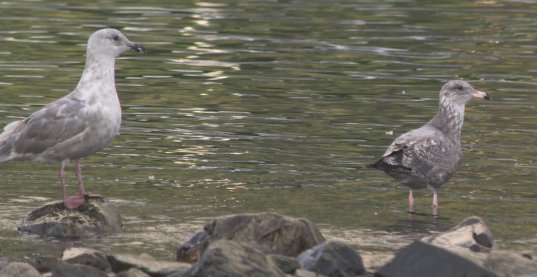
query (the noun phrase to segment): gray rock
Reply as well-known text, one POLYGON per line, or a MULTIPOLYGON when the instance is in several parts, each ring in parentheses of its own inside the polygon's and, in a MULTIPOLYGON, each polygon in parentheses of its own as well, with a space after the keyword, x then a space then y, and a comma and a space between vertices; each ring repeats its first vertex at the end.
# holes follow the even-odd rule
POLYGON ((35 258, 28 261, 29 264, 36 269, 41 273, 50 272, 52 269, 60 260, 58 257, 50 256, 40 256, 35 258))
POLYGON ((1 270, 5 267, 9 265, 9 264, 13 262, 14 261, 4 258, 0 258, 0 270, 1 270))
POLYGON ((531 277, 537 276, 537 262, 512 252, 504 251, 492 251, 485 262, 485 268, 493 272, 499 276, 504 277, 510 276, 523 277, 531 277))
POLYGON ((443 233, 427 237, 421 239, 421 241, 439 247, 468 259, 479 265, 483 266, 484 262, 491 250, 493 245, 493 238, 489 229, 480 217, 473 216, 465 219, 459 224, 453 228, 443 233))
POLYGON ((272 263, 278 267, 281 271, 287 274, 293 274, 300 266, 297 260, 294 258, 286 256, 278 255, 268 255, 267 257, 271 263, 272 263))
POLYGON ((297 270, 296 270, 293 276, 294 277, 325 277, 327 276, 319 273, 318 273, 303 269, 299 269, 297 270))
POLYGON ((62 262, 58 262, 54 267, 52 271, 52 277, 75 277, 73 276, 80 277, 108 277, 106 273, 97 269, 93 267, 79 264, 70 264, 62 262))
POLYGON ((299 255, 297 259, 301 268, 332 277, 336 277, 357 276, 367 274, 360 255, 357 253, 350 247, 341 242, 333 241, 328 241, 305 251, 299 255))
POLYGON ((47 204, 31 212, 23 221, 18 230, 24 233, 35 234, 40 236, 62 238, 79 238, 97 236, 121 232, 122 228, 121 218, 117 210, 116 206, 109 202, 105 202, 98 199, 94 199, 73 210, 66 209, 62 201, 55 202, 47 204))
POLYGON ((447 250, 419 241, 417 241, 404 248, 396 255, 394 259, 375 273, 375 276, 392 277, 406 277, 410 276, 417 277, 427 277, 431 276, 440 277, 465 276, 479 277, 492 276, 496 276, 495 274, 478 265, 467 259, 447 250))
POLYGON ((107 259, 106 255, 102 252, 94 249, 86 248, 73 247, 68 249, 63 252, 62 259, 64 262, 72 264, 80 264, 90 266, 95 268, 101 271, 107 272, 111 272, 111 267, 107 259))
POLYGON ((191 268, 191 264, 177 262, 159 261, 146 257, 149 255, 142 256, 138 256, 123 254, 118 254, 114 255, 109 255, 108 260, 112 268, 113 272, 117 273, 129 270, 129 269, 134 268, 138 269, 154 277, 162 276, 177 275, 179 276, 186 272, 191 268))
POLYGON ((225 216, 217 218, 205 226, 203 231, 193 236, 191 240, 183 244, 177 251, 177 261, 195 262, 207 247, 212 243, 221 240, 230 240, 249 244, 253 247, 262 251, 263 253, 290 256, 294 257, 303 251, 325 240, 316 226, 307 219, 298 219, 284 216, 272 213, 262 213, 258 214, 246 214, 225 216))
POLYGON ((40 274, 37 270, 27 263, 19 262, 12 262, 0 270, 0 277, 38 277, 41 275, 40 274))
POLYGON ((215 277, 241 276, 258 277, 282 277, 286 276, 276 265, 272 264, 262 252, 246 244, 225 240, 220 240, 210 244, 199 260, 186 275, 193 277, 204 277, 208 276, 215 277))
POLYGON ((130 268, 129 270, 121 272, 116 275, 116 277, 150 277, 149 275, 142 271, 138 269, 134 268, 130 268))

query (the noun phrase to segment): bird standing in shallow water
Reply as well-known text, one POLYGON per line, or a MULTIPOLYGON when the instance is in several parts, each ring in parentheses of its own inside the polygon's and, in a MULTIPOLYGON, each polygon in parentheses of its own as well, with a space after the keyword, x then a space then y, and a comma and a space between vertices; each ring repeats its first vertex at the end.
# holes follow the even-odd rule
POLYGON ((464 119, 465 103, 472 99, 481 99, 490 100, 489 94, 485 92, 476 90, 465 81, 454 80, 446 83, 442 88, 439 94, 439 107, 438 112, 431 120, 421 127, 403 134, 394 140, 384 153, 383 157, 372 166, 385 172, 400 183, 410 188, 408 199, 408 209, 409 213, 414 213, 414 200, 412 189, 428 188, 433 192, 432 207, 432 215, 437 215, 438 204, 437 191, 443 183, 447 182, 455 172, 462 157, 462 151, 460 143, 460 137, 464 119))
POLYGON ((141 44, 130 42, 120 31, 113 29, 102 29, 92 34, 87 42, 86 62, 84 71, 76 88, 68 95, 45 106, 25 119, 8 124, 0 135, 0 162, 15 160, 28 160, 47 163, 61 163, 59 175, 63 191, 63 200, 66 207, 70 209, 75 209, 92 197, 102 197, 85 191, 80 165, 80 159, 96 152, 108 145, 117 134, 121 124, 121 109, 115 85, 114 67, 116 57, 123 52, 131 50, 143 53, 145 50, 141 44), (64 167, 71 160, 75 161, 75 171, 79 184, 78 195, 68 196, 66 190, 64 167))

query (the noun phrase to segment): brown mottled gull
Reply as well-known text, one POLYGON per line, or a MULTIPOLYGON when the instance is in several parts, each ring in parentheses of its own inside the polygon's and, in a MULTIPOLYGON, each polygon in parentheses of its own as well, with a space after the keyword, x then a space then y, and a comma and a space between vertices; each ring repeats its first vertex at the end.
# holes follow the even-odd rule
POLYGON ((438 202, 437 197, 437 189, 454 174, 462 157, 462 151, 460 143, 460 137, 464 119, 465 103, 472 99, 491 99, 486 92, 476 90, 466 82, 458 80, 454 80, 446 83, 442 88, 439 94, 439 106, 438 113, 427 123, 421 127, 403 134, 396 138, 384 153, 383 157, 372 166, 385 172, 400 183, 410 188, 408 199, 409 212, 414 213, 414 201, 412 189, 428 188, 433 192, 432 207, 433 215, 437 215, 438 202))
POLYGON ((92 34, 87 42, 86 64, 80 80, 76 88, 68 95, 45 106, 25 119, 8 124, 0 135, 0 162, 12 160, 29 160, 48 163, 61 163, 59 175, 63 190, 63 200, 66 207, 70 209, 75 209, 90 198, 100 196, 86 192, 83 182, 80 165, 80 159, 92 154, 107 146, 117 134, 121 123, 121 111, 120 104, 116 90, 114 73, 115 63, 115 58, 124 51, 131 50, 144 53, 143 45, 131 42, 120 32, 114 29, 102 29, 92 34), (71 159, 75 161, 75 170, 78 180, 78 195, 67 197, 64 168, 71 159))

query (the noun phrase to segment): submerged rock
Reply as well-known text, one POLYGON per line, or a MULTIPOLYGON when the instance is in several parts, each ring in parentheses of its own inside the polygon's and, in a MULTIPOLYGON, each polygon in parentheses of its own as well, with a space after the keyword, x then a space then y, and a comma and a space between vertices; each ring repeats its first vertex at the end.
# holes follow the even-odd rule
POLYGON ((218 276, 238 276, 261 277, 286 277, 285 273, 281 271, 278 267, 269 260, 264 253, 243 243, 225 240, 220 240, 210 244, 199 260, 185 276, 195 277, 218 276))
POLYGON ((333 241, 329 241, 318 245, 301 253, 297 258, 301 268, 304 269, 332 277, 357 276, 367 274, 360 255, 357 253, 350 247, 341 242, 333 241))
POLYGON ((303 251, 325 241, 324 238, 316 226, 307 219, 298 219, 284 216, 272 213, 261 213, 259 214, 247 214, 224 216, 215 219, 204 227, 204 230, 196 234, 187 242, 180 247, 177 252, 177 260, 187 262, 195 262, 212 243, 221 240, 228 240, 250 244, 250 245, 266 254, 274 254, 294 257, 303 251))
POLYGON ((70 210, 65 207, 62 201, 55 202, 47 204, 33 211, 24 219, 19 228, 20 232, 48 237, 65 238, 79 238, 97 236, 121 232, 122 228, 121 218, 114 204, 97 199, 91 200, 74 210, 70 210))

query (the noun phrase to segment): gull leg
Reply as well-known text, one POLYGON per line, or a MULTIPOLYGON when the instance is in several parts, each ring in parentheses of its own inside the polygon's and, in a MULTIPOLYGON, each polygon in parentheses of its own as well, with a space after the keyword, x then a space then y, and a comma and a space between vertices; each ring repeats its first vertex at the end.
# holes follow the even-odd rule
POLYGON ((432 206, 432 212, 433 216, 437 216, 438 214, 438 199, 436 191, 433 191, 432 206))
POLYGON ((408 212, 411 213, 415 213, 414 206, 414 199, 412 189, 410 189, 408 197, 408 212))
POLYGON ((75 173, 77 177, 78 181, 79 190, 79 194, 84 195, 86 195, 85 187, 84 186, 83 181, 80 164, 80 160, 76 160, 75 163, 75 173))
POLYGON ((65 179, 65 174, 64 169, 66 162, 62 162, 61 164, 59 176, 62 187, 63 193, 63 202, 67 209, 75 209, 85 202, 85 198, 83 195, 71 196, 67 196, 67 191, 65 179))
POLYGON ((86 200, 89 199, 95 198, 96 199, 100 199, 104 198, 101 195, 92 193, 90 192, 86 192, 83 182, 83 179, 81 171, 80 160, 76 160, 75 163, 75 173, 77 177, 78 181, 79 189, 79 195, 83 196, 86 200))

